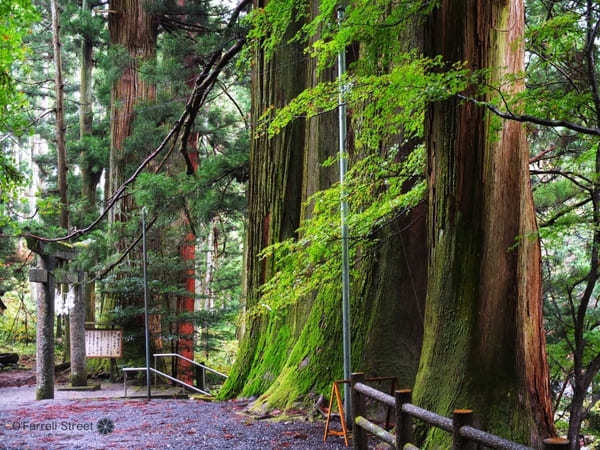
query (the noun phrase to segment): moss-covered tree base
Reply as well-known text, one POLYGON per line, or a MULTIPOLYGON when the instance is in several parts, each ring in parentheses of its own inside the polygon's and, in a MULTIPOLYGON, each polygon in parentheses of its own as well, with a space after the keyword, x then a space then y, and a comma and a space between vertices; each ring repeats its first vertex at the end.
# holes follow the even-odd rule
MULTIPOLYGON (((412 387, 417 368, 421 339, 424 290, 426 284, 424 251, 425 225, 425 205, 419 205, 407 216, 401 217, 381 232, 388 237, 395 230, 402 230, 399 236, 364 252, 359 265, 369 270, 359 270, 361 277, 353 283, 351 294, 352 371, 364 371, 373 376, 396 376, 401 387, 412 387)), ((341 306, 340 289, 334 288, 320 292, 313 301, 300 302, 279 315, 273 313, 255 320, 254 326, 242 341, 238 359, 220 395, 222 399, 238 395, 244 397, 261 395, 254 408, 288 408, 311 392, 329 396, 332 381, 343 379, 341 306)))

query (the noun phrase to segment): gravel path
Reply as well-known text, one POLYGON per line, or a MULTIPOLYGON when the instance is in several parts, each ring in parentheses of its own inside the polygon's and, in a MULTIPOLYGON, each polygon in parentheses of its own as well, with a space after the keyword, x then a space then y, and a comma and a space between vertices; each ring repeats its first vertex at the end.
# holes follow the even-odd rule
MULTIPOLYGON (((100 399, 110 399, 123 397, 124 391, 122 383, 106 383, 102 382, 100 390, 92 391, 62 391, 55 387, 54 398, 56 400, 100 399)), ((4 405, 33 402, 35 399, 36 386, 16 386, 10 387, 0 388, 0 410, 4 409, 4 405)), ((146 397, 146 386, 129 385, 128 388, 128 397, 146 397)), ((163 387, 158 388, 153 385, 152 390, 153 395, 159 394, 164 395, 182 393, 181 389, 170 387, 167 388, 163 387)))
POLYGON ((55 449, 156 448, 245 449, 251 450, 308 449, 345 449, 342 438, 331 437, 324 443, 322 439, 324 426, 322 422, 312 423, 304 421, 274 422, 260 421, 239 413, 241 409, 235 402, 213 403, 189 400, 120 400, 108 399, 50 400, 35 402, 7 403, 0 399, 0 449, 50 448, 55 449), (103 434, 97 431, 99 421, 105 417, 115 425, 111 433, 103 434))

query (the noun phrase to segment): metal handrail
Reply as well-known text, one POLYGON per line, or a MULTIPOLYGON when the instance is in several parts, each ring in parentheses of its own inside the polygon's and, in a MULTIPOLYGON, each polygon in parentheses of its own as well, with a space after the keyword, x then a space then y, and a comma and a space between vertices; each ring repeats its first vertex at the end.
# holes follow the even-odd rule
MULTIPOLYGON (((154 373, 163 376, 172 381, 180 384, 190 389, 202 394, 207 395, 211 395, 210 393, 202 390, 198 388, 173 377, 154 368, 150 367, 149 370, 154 373)), ((127 397, 127 372, 132 371, 145 371, 148 369, 144 367, 137 367, 135 368, 124 368, 120 369, 124 372, 124 397, 127 397)))
POLYGON ((177 357, 184 360, 189 362, 199 367, 201 367, 226 379, 228 378, 228 376, 224 374, 206 366, 181 355, 176 353, 160 353, 158 354, 153 354, 154 357, 177 357))
POLYGON ((156 369, 151 367, 150 370, 151 371, 157 374, 165 377, 170 380, 180 384, 188 388, 196 391, 202 394, 207 395, 211 395, 210 393, 202 390, 194 386, 188 384, 171 376, 156 369))

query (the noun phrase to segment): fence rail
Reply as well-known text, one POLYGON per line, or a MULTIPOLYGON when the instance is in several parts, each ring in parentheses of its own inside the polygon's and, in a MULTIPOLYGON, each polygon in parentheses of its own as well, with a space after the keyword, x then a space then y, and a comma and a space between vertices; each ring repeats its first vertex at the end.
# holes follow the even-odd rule
MULTIPOLYGON (((529 447, 500 437, 473 427, 473 410, 454 410, 452 418, 445 417, 411 404, 412 391, 407 389, 395 391, 394 396, 384 393, 365 384, 366 379, 364 373, 353 373, 351 378, 352 392, 352 418, 353 450, 368 450, 368 444, 367 431, 373 435, 398 449, 408 448, 417 449, 412 442, 412 419, 415 418, 452 434, 453 450, 468 450, 475 449, 477 444, 485 445, 490 448, 504 450, 534 450, 529 447), (365 408, 364 397, 369 397, 395 409, 396 415, 396 435, 392 434, 365 418, 365 408)), ((544 450, 567 450, 570 444, 566 439, 556 438, 549 438, 544 440, 544 450)))

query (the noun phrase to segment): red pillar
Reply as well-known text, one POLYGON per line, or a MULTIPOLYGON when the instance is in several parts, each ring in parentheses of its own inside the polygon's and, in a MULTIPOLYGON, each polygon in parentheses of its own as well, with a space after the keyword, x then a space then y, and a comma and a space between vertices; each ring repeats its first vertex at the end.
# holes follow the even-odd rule
MULTIPOLYGON (((193 313, 195 301, 195 239, 196 237, 191 230, 185 236, 183 244, 181 245, 180 254, 182 260, 187 266, 185 273, 185 284, 187 295, 181 296, 178 302, 178 308, 180 313, 193 313)), ((178 353, 183 356, 194 361, 194 325, 192 321, 188 320, 180 320, 178 323, 178 353)), ((178 358, 177 374, 179 379, 189 384, 194 385, 194 371, 191 363, 178 358)), ((198 155, 196 151, 192 150, 189 154, 194 170, 197 170, 198 164, 198 155)), ((184 226, 189 228, 190 224, 187 215, 183 214, 184 226)), ((195 145, 190 144, 191 149, 195 149, 195 145)))
MULTIPOLYGON (((182 313, 194 313, 195 285, 195 273, 194 269, 195 251, 195 235, 191 232, 186 234, 185 239, 180 251, 181 256, 183 261, 191 266, 185 271, 185 285, 188 295, 180 297, 179 302, 179 311, 182 313)), ((188 320, 179 320, 178 332, 179 336, 178 347, 179 354, 192 360, 194 359, 194 352, 193 348, 194 340, 194 323, 188 320)), ((178 378, 189 384, 193 384, 194 376, 192 364, 182 359, 178 359, 178 378)))

